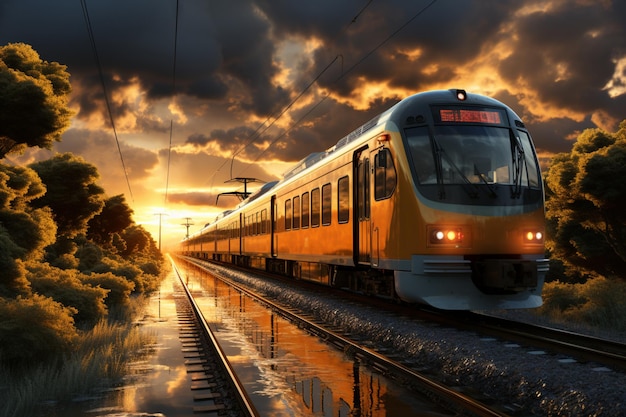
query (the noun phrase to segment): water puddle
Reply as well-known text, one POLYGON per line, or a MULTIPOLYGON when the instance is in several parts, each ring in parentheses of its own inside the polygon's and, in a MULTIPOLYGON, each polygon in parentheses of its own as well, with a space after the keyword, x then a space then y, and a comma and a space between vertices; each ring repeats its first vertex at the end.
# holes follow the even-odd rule
POLYGON ((251 299, 204 272, 193 267, 181 270, 201 309, 206 320, 212 328, 236 372, 262 416, 356 416, 445 415, 450 414, 432 405, 427 398, 421 398, 381 375, 367 369, 347 354, 337 350, 251 299))
POLYGON ((177 278, 172 272, 162 284, 161 291, 153 296, 147 306, 142 320, 138 323, 142 331, 149 332, 158 340, 158 344, 147 347, 148 353, 140 354, 141 358, 129 364, 129 371, 119 386, 114 387, 86 396, 73 398, 70 402, 48 405, 40 415, 49 417, 186 417, 192 414, 193 394, 189 389, 190 381, 186 369, 179 334, 173 284, 177 278))
MULTIPOLYGON (((261 415, 274 417, 293 416, 375 417, 409 415, 437 416, 450 414, 381 375, 366 368, 345 353, 335 349, 247 297, 194 267, 182 267, 181 271, 228 358, 261 415)), ((129 365, 129 372, 121 385, 93 395, 77 398, 68 403, 50 405, 41 416, 60 417, 180 417, 192 415, 194 403, 190 377, 184 364, 184 355, 180 339, 173 286, 177 279, 172 272, 162 284, 160 293, 154 295, 148 304, 141 328, 155 336, 159 343, 149 347, 149 353, 129 365)))

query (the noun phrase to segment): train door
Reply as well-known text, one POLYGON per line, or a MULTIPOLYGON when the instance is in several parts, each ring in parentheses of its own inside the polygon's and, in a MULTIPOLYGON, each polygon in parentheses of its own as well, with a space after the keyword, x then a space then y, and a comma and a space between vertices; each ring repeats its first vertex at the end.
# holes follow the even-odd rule
POLYGON ((370 180, 370 164, 369 151, 365 147, 355 153, 354 161, 356 165, 355 169, 356 179, 355 184, 356 190, 355 197, 356 201, 354 207, 357 207, 354 211, 356 219, 355 250, 357 264, 368 265, 371 263, 371 203, 370 180))
POLYGON ((239 216, 239 229, 238 240, 239 242, 238 255, 242 255, 243 251, 243 242, 244 228, 245 224, 244 217, 242 213, 240 213, 239 216))
POLYGON ((276 208, 276 195, 272 195, 271 199, 270 208, 270 236, 271 256, 276 257, 278 256, 276 236, 275 234, 276 224, 276 215, 277 217, 276 208))

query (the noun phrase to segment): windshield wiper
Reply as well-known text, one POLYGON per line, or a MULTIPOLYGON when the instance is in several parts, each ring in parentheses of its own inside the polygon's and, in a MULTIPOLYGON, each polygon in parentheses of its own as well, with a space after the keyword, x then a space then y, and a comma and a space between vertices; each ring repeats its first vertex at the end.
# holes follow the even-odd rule
POLYGON ((480 171, 475 163, 474 166, 474 174, 478 176, 483 184, 486 185, 492 197, 497 197, 497 193, 496 193, 494 188, 493 185, 488 182, 484 173, 480 172, 480 171))
POLYGON ((445 199, 445 188, 443 182, 443 177, 442 156, 443 150, 440 146, 437 140, 433 136, 431 139, 434 152, 435 156, 435 163, 436 179, 439 191, 439 196, 440 200, 445 199))
MULTIPOLYGON (((471 182, 452 160, 447 154, 443 148, 440 148, 440 155, 445 157, 445 158, 448 163, 460 177, 463 182, 463 188, 468 194, 472 198, 478 198, 478 192, 476 192, 477 186, 471 182)), ((442 182, 443 184, 443 177, 442 182)))
MULTIPOLYGON (((521 196, 522 186, 522 178, 524 170, 526 166, 526 160, 524 150, 522 145, 517 137, 510 130, 511 150, 512 154, 513 172, 513 181, 512 198, 518 198, 521 196)), ((527 167, 526 170, 527 173, 527 167)))

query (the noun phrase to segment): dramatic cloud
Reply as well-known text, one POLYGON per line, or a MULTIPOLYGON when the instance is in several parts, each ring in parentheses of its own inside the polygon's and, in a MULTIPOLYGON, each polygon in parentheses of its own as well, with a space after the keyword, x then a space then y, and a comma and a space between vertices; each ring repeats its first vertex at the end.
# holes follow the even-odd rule
MULTIPOLYGON (((129 192, 111 122, 113 118, 138 216, 141 206, 171 205, 177 210, 207 208, 197 216, 210 216, 224 207, 215 207, 216 194, 242 186, 225 182, 232 176, 248 176, 268 181, 279 177, 290 164, 333 145, 342 137, 409 94, 428 89, 459 88, 496 97, 511 106, 531 129, 544 166, 553 154, 569 150, 576 135, 585 128, 596 127, 612 130, 626 115, 626 2, 615 0, 548 0, 487 2, 324 0, 308 3, 283 0, 189 1, 173 2, 165 0, 102 1, 85 0, 100 68, 97 64, 80 2, 52 2, 45 0, 4 0, 0 6, 0 44, 19 42, 30 43, 43 59, 67 65, 72 77, 72 105, 78 115, 55 151, 77 153, 100 168, 104 188, 111 194, 129 192), (104 100, 103 82, 109 103, 104 100)), ((50 153, 33 150, 18 158, 16 162, 48 158, 50 153)))

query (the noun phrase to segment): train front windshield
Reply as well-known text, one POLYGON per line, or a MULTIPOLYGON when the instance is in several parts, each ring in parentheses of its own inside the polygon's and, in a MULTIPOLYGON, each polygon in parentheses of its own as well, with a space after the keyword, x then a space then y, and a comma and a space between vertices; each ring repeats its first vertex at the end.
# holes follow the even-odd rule
POLYGON ((527 204, 542 197, 540 174, 530 137, 525 131, 502 126, 454 123, 434 125, 432 137, 427 126, 406 129, 405 134, 415 182, 422 193, 429 198, 457 203, 478 204, 493 204, 495 199, 500 204, 527 204))

